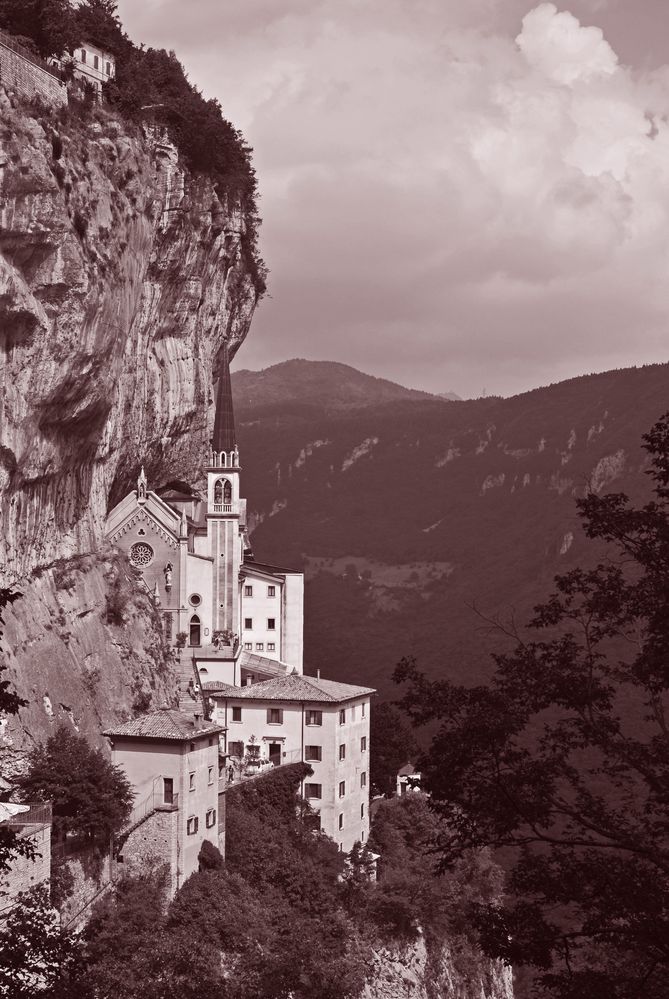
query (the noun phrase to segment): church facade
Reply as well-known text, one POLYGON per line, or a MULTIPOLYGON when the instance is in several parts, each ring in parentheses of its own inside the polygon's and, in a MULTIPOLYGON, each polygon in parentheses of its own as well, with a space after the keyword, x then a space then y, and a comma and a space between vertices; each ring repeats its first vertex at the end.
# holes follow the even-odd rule
POLYGON ((136 488, 108 513, 106 539, 125 553, 160 607, 167 640, 184 648, 184 656, 191 656, 202 682, 216 681, 236 685, 285 673, 288 667, 303 672, 303 574, 299 571, 258 562, 253 557, 247 536, 246 501, 240 496, 241 467, 235 437, 229 369, 226 363, 218 383, 216 418, 208 467, 206 499, 173 489, 152 491, 142 469, 136 488))

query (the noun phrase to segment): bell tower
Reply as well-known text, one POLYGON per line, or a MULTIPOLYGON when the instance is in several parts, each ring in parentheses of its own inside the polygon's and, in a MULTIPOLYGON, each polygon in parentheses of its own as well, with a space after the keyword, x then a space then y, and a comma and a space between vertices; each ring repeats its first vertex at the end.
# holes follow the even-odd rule
POLYGON ((214 428, 211 440, 211 458, 207 469, 207 531, 210 554, 214 561, 212 580, 212 631, 230 631, 236 635, 240 632, 239 575, 243 557, 243 502, 240 498, 240 468, 234 418, 227 343, 223 348, 216 390, 216 406, 214 428))

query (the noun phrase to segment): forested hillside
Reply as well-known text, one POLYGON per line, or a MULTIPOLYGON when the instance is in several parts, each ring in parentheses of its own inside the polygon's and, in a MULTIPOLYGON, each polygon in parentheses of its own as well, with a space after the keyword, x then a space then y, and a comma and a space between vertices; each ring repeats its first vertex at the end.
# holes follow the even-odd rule
POLYGON ((472 607, 476 605, 486 616, 515 616, 520 623, 550 587, 554 574, 595 557, 585 546, 573 500, 591 489, 597 493, 624 490, 640 500, 649 493, 641 437, 669 405, 669 364, 584 376, 507 399, 494 398, 460 402, 403 398, 338 412, 329 402, 301 398, 304 370, 289 399, 284 376, 281 402, 269 403, 259 381, 254 395, 247 377, 233 376, 244 474, 256 554, 267 560, 304 567, 308 577, 306 604, 306 663, 342 680, 360 678, 388 693, 393 665, 404 655, 415 655, 428 673, 473 682, 489 672, 488 651, 501 643, 472 607))

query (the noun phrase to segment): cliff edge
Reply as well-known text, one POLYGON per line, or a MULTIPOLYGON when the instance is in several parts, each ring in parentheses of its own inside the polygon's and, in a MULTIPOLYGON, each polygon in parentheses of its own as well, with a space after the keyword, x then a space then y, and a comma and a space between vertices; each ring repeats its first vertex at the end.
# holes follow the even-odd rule
POLYGON ((0 426, 0 585, 9 585, 39 566, 93 550, 100 543, 107 507, 130 488, 143 462, 152 486, 174 479, 196 479, 207 451, 212 418, 212 383, 221 349, 226 343, 231 357, 247 334, 260 289, 244 243, 248 219, 242 204, 227 202, 207 176, 188 172, 162 128, 132 125, 108 110, 50 109, 38 103, 23 103, 0 89, 0 346, 3 410, 0 426))

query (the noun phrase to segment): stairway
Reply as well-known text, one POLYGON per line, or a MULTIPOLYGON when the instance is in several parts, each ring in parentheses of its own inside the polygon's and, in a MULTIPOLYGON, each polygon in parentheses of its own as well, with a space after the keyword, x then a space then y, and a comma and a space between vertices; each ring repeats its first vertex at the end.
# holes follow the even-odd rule
POLYGON ((189 648, 174 650, 177 658, 177 668, 179 703, 179 710, 189 715, 203 715, 203 701, 202 692, 194 694, 194 685, 199 686, 199 680, 189 648))

